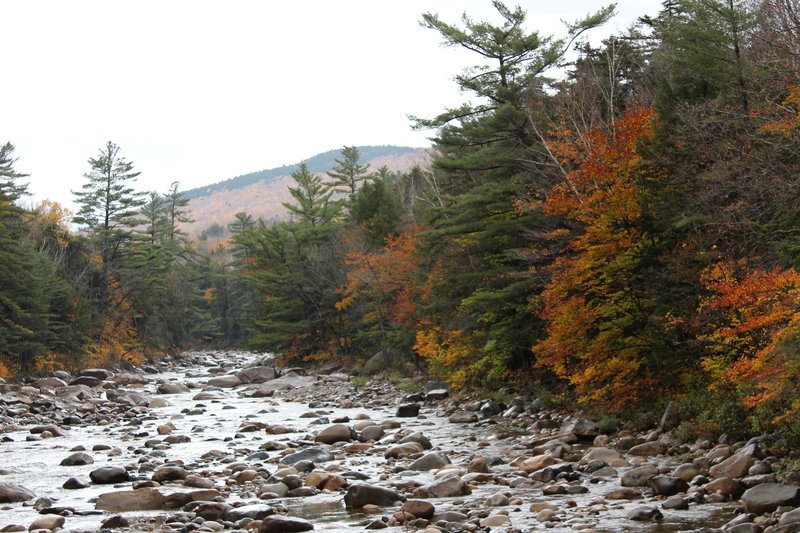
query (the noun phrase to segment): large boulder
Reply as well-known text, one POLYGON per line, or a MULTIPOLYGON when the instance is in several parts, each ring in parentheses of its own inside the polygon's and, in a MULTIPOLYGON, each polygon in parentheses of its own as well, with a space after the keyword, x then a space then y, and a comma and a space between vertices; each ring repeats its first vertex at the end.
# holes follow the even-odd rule
POLYGON ((276 513, 270 505, 256 503, 233 508, 227 511, 225 515, 225 519, 232 522, 236 522, 244 518, 249 518, 255 520, 261 520, 276 513))
POLYGON ((284 456, 280 460, 283 464, 292 465, 300 461, 310 461, 314 463, 320 463, 333 460, 334 456, 333 454, 321 448, 312 447, 284 456))
POLYGON ((413 495, 422 498, 443 498, 463 496, 471 493, 471 491, 465 482, 458 476, 454 474, 450 474, 429 484, 417 488, 413 495))
POLYGON ((447 455, 442 452, 430 452, 416 460, 408 467, 409 470, 416 471, 426 471, 439 469, 446 465, 451 464, 451 462, 447 455))
POLYGON ((396 491, 382 487, 377 486, 364 483, 358 483, 350 486, 344 498, 346 508, 359 508, 369 504, 383 507, 390 506, 395 502, 405 500, 396 491))
POLYGON ((258 533, 294 533, 314 530, 314 525, 310 522, 299 518, 275 515, 264 518, 258 530, 258 533))
POLYGON ((36 496, 29 490, 22 486, 9 483, 0 483, 0 503, 12 503, 28 501, 34 498, 36 496))
POLYGON ((189 392, 189 388, 185 385, 181 383, 173 382, 166 382, 160 384, 157 388, 157 393, 162 394, 178 394, 182 393, 189 392))
POLYGON ((386 370, 400 367, 406 360, 400 352, 389 349, 376 352, 364 365, 361 371, 362 375, 373 375, 386 370))
POLYGON ((560 431, 562 433, 571 433, 580 439, 590 440, 595 438, 600 432, 596 423, 587 419, 581 418, 576 418, 563 425, 560 431))
POLYGON ((157 482, 182 480, 186 478, 188 474, 186 470, 179 466, 170 465, 161 467, 154 471, 151 477, 152 480, 157 482))
POLYGON ((90 478, 93 483, 98 484, 111 484, 125 482, 131 480, 129 473, 124 468, 117 466, 106 466, 96 469, 90 473, 90 478))
POLYGON ((238 386, 242 383, 239 378, 235 375, 226 375, 217 377, 208 380, 207 385, 211 387, 229 388, 238 386))
POLYGON ((344 424, 335 424, 325 428, 316 435, 314 439, 317 442, 321 442, 327 444, 333 444, 337 442, 348 442, 354 439, 352 428, 344 424))
POLYGON ((98 499, 95 505, 96 509, 114 512, 122 512, 152 510, 160 510, 165 505, 167 498, 164 494, 153 488, 143 488, 134 490, 113 492, 102 494, 98 499))
POLYGON ((250 383, 263 383, 278 378, 278 372, 274 367, 268 366, 256 366, 254 367, 247 368, 236 374, 241 383, 247 384, 250 383))
POLYGON ((764 483, 751 488, 745 491, 741 499, 747 512, 751 512, 756 514, 760 514, 774 511, 781 506, 797 506, 800 502, 800 487, 776 483, 764 483))
POLYGON ((749 470, 755 462, 752 456, 745 454, 734 454, 721 462, 713 466, 709 470, 709 476, 713 478, 729 477, 730 478, 741 478, 747 476, 749 470))
POLYGON ((95 463, 94 462, 93 458, 89 455, 83 452, 76 452, 63 459, 60 463, 61 466, 81 466, 91 464, 95 463))
POLYGON ((637 487, 648 486, 651 478, 659 474, 658 468, 652 465, 645 465, 639 467, 633 468, 624 473, 621 478, 621 485, 625 487, 637 487))

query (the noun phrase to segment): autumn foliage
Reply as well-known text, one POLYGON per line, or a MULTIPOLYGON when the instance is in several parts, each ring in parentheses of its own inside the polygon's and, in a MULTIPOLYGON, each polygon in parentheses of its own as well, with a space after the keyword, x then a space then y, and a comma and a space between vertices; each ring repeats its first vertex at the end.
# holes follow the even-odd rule
POLYGON ((598 401, 619 407, 638 398, 642 389, 652 385, 643 364, 650 344, 644 327, 647 323, 648 304, 640 286, 636 284, 637 269, 646 247, 642 208, 646 181, 658 178, 657 173, 646 167, 639 147, 653 135, 654 111, 636 106, 609 130, 593 129, 582 138, 569 131, 559 130, 552 148, 564 168, 572 168, 548 196, 543 209, 549 214, 561 216, 574 235, 549 269, 553 277, 542 294, 543 304, 540 314, 547 322, 546 335, 534 348, 540 362, 571 383, 583 401, 598 401))
POLYGON ((729 262, 713 265, 706 273, 703 281, 712 294, 703 304, 702 311, 711 315, 709 331, 703 338, 707 343, 709 353, 703 360, 703 366, 713 380, 711 387, 737 389, 747 407, 771 405, 777 422, 800 413, 800 398, 797 393, 800 376, 800 353, 796 344, 800 331, 800 273, 793 269, 775 268, 769 271, 758 269, 743 272, 741 266, 729 262))

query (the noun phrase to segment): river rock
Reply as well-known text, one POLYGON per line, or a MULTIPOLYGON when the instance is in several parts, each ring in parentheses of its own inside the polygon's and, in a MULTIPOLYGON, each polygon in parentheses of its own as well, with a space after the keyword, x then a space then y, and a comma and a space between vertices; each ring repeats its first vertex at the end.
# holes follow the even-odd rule
POLYGON ((642 498, 642 494, 638 491, 632 488, 628 487, 623 487, 625 488, 616 489, 606 493, 604 497, 609 500, 630 500, 642 498))
POLYGON ((360 508, 366 505, 375 505, 383 507, 391 506, 395 502, 405 500, 396 491, 382 487, 377 486, 364 483, 357 483, 349 487, 344 497, 345 506, 348 508, 360 508))
POLYGON ((417 471, 422 471, 437 470, 446 465, 451 464, 451 462, 447 455, 442 452, 430 452, 416 460, 408 467, 408 470, 417 471))
POLYGON ((721 462, 711 467, 708 472, 710 477, 715 478, 725 477, 734 478, 741 478, 746 476, 750 467, 754 465, 754 460, 750 455, 742 454, 734 454, 721 462))
POLYGON ((110 378, 114 375, 112 372, 106 369, 100 368, 87 368, 81 370, 77 372, 77 376, 86 376, 93 377, 99 380, 105 380, 110 378))
POLYGON ((577 418, 568 422, 561 427, 560 433, 571 433, 580 439, 591 440, 595 438, 600 433, 596 423, 584 418, 577 418))
POLYGON ((406 502, 402 505, 400 510, 403 512, 409 513, 418 518, 431 519, 435 513, 435 506, 429 502, 420 500, 411 500, 406 502))
POLYGON ((168 498, 156 489, 152 488, 142 488, 134 490, 113 492, 102 494, 96 502, 95 508, 99 510, 104 510, 112 512, 121 512, 151 510, 159 510, 163 508, 168 498))
POLYGON ((740 494, 742 491, 741 484, 737 481, 730 478, 719 478, 703 485, 703 488, 710 494, 718 494, 726 498, 740 494))
POLYGON ((348 442, 353 440, 353 430, 348 426, 344 424, 335 424, 325 428, 314 437, 315 442, 321 442, 327 444, 333 444, 337 442, 348 442))
POLYGON ((800 504, 800 487, 776 483, 764 483, 751 488, 745 491, 741 499, 747 512, 751 512, 757 514, 761 514, 774 511, 780 506, 795 506, 800 504))
POLYGON ((225 520, 236 522, 244 518, 250 518, 254 520, 261 520, 267 517, 275 514, 275 510, 270 505, 262 504, 251 504, 232 508, 225 513, 225 520))
POLYGON ((652 477, 648 482, 656 495, 671 496, 688 490, 689 486, 687 482, 679 478, 672 476, 659 475, 652 477))
POLYGON ((199 476, 197 475, 191 474, 184 477, 182 485, 188 487, 205 489, 209 489, 214 487, 214 482, 212 479, 199 476))
POLYGON ((478 414, 471 412, 463 411, 461 412, 457 412, 451 415, 448 420, 452 423, 473 423, 478 421, 478 414))
POLYGON ((326 450, 315 447, 311 447, 282 457, 280 460, 284 465, 292 465, 301 461, 310 461, 314 463, 320 463, 330 461, 334 459, 334 455, 326 450))
POLYGON ((8 483, 0 483, 0 503, 12 503, 29 501, 36 496, 31 491, 24 487, 19 485, 8 483))
POLYGON ((462 496, 470 494, 471 491, 465 482, 458 476, 454 474, 449 474, 444 477, 431 483, 418 488, 414 492, 414 496, 422 498, 441 498, 462 496))
POLYGON ((242 383, 239 378, 235 375, 226 375, 217 377, 208 380, 207 385, 211 387, 229 388, 238 386, 242 383))
POLYGON ((652 456, 664 454, 667 450, 667 445, 658 441, 652 441, 636 445, 630 448, 627 452, 628 454, 636 456, 652 456))
POLYGON ((83 385, 92 388, 96 387, 102 384, 103 380, 95 377, 89 376, 80 376, 71 380, 69 383, 70 386, 79 385, 83 385))
POLYGON ((416 403, 410 403, 408 404, 402 404, 397 407, 396 416, 400 418, 406 418, 415 417, 419 415, 420 408, 420 404, 416 403))
POLYGON ((529 458, 522 462, 519 466, 520 469, 529 474, 546 467, 556 464, 559 460, 549 454, 543 454, 529 458))
POLYGON ((384 428, 378 425, 373 425, 364 427, 361 431, 359 439, 363 442, 375 441, 381 438, 385 433, 384 428))
POLYGON ((412 455, 423 452, 424 450, 422 445, 416 442, 407 442, 402 444, 396 445, 389 448, 385 451, 384 456, 386 459, 399 457, 403 455, 412 455))
POLYGON ((428 438, 423 433, 415 432, 404 437, 398 441, 399 444, 403 444, 411 442, 415 442, 421 445, 424 450, 432 449, 432 444, 428 438))
POLYGON ((33 386, 40 389, 45 388, 55 389, 61 387, 67 386, 66 382, 56 377, 50 377, 42 378, 37 380, 33 382, 33 386))
POLYGON ((629 511, 626 516, 627 519, 637 521, 646 521, 661 520, 663 519, 663 515, 658 508, 646 506, 637 506, 629 511))
POLYGON ((90 478, 93 483, 98 484, 111 484, 123 482, 130 480, 130 475, 124 468, 117 466, 106 466, 96 469, 90 473, 90 478))
POLYGON ((54 530, 63 526, 65 522, 65 517, 57 514, 46 514, 39 517, 29 525, 29 531, 40 530, 54 530))
POLYGON ((658 468, 652 465, 643 465, 645 466, 636 467, 629 470, 622 475, 620 482, 623 487, 637 487, 648 486, 650 479, 658 474, 659 472, 658 468))
POLYGON ((313 530, 314 526, 311 522, 298 518, 282 516, 269 516, 264 518, 258 530, 259 533, 292 533, 313 530))
POLYGON ((222 520, 231 509, 230 505, 223 502, 209 502, 207 503, 201 503, 194 508, 194 513, 205 520, 222 520))
POLYGON ((173 382, 167 382, 165 383, 161 383, 157 388, 157 393, 162 394, 177 394, 189 392, 189 388, 185 385, 181 383, 173 382))
POLYGON ((46 425, 34 426, 28 431, 32 434, 37 434, 48 433, 56 437, 62 437, 67 435, 60 427, 53 424, 48 424, 46 425))
POLYGON ((83 452, 76 452, 65 458, 60 462, 60 466, 81 466, 91 464, 95 463, 94 462, 93 458, 89 455, 83 452))
POLYGON ((67 479, 61 487, 68 490, 75 490, 80 489, 87 488, 91 485, 85 481, 75 477, 70 477, 72 478, 67 479))
POLYGON ((186 478, 188 473, 184 468, 177 466, 164 466, 154 471, 150 479, 157 482, 181 480, 186 478))
POLYGON ((274 367, 266 366, 256 366, 254 367, 247 368, 236 374, 241 383, 247 384, 250 383, 263 383, 278 378, 277 371, 274 367))
POLYGON ((580 464, 587 464, 595 460, 599 460, 603 461, 609 465, 613 465, 623 460, 623 458, 619 451, 610 448, 602 447, 591 448, 581 459, 580 464))
POLYGON ((118 529, 127 528, 130 526, 130 522, 126 518, 121 515, 115 515, 111 517, 102 521, 101 526, 102 524, 103 529, 118 529))
POLYGON ((701 474, 701 472, 697 465, 690 463, 686 463, 680 465, 673 470, 672 475, 681 479, 688 482, 692 480, 696 476, 701 474))

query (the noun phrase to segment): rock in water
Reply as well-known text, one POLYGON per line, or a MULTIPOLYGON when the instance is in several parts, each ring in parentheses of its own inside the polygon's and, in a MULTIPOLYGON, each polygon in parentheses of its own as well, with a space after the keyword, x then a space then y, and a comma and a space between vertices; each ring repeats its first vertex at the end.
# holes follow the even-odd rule
POLYGON ((344 424, 335 424, 325 428, 316 435, 314 439, 317 442, 321 442, 327 444, 333 444, 337 442, 350 442, 353 438, 352 431, 350 427, 344 424))
POLYGON ((305 520, 297 518, 281 516, 269 516, 264 518, 258 532, 261 533, 292 533, 313 530, 315 525, 305 520))
POLYGON ((420 405, 415 403, 410 404, 405 404, 398 406, 396 413, 396 417, 406 418, 415 417, 419 415, 420 405))
POLYGON ((89 455, 85 453, 81 452, 77 452, 63 459, 60 463, 61 466, 80 466, 84 465, 93 464, 94 462, 93 458, 89 455))
POLYGON ((289 454, 281 458, 281 462, 287 465, 292 465, 301 461, 310 461, 314 463, 320 463, 330 461, 334 458, 333 454, 323 449, 313 447, 311 448, 307 448, 295 453, 289 454))
POLYGON ((28 501, 34 498, 35 496, 31 491, 24 487, 9 483, 0 483, 0 503, 11 503, 28 501))
POLYGON ((38 518, 31 523, 29 527, 29 531, 40 530, 54 530, 64 525, 65 517, 53 514, 47 514, 38 518))
POLYGON ((98 499, 96 503, 96 509, 114 512, 120 512, 150 510, 160 510, 166 502, 167 498, 157 490, 152 488, 144 488, 130 491, 121 491, 102 494, 98 499))
POLYGON ((116 466, 106 466, 95 470, 90 473, 90 478, 93 483, 98 484, 110 484, 124 482, 130 480, 130 475, 124 468, 116 466))
POLYGON ((626 517, 630 520, 641 521, 663 520, 663 515, 660 510, 654 507, 642 506, 638 506, 629 511, 626 517))
POLYGON ((427 471, 441 468, 446 465, 451 464, 451 462, 447 455, 442 452, 431 452, 414 461, 408 468, 409 470, 416 471, 427 471))
POLYGON ((415 496, 425 498, 443 498, 467 495, 472 492, 464 481, 454 474, 450 474, 429 484, 418 488, 414 493, 415 496))
POLYGON ((751 512, 756 514, 760 514, 774 511, 780 506, 795 506, 800 504, 800 487, 775 483, 765 483, 751 488, 744 492, 741 499, 747 512, 751 512))
POLYGON ((346 508, 359 508, 369 504, 375 505, 383 507, 390 506, 395 502, 405 500, 396 491, 382 487, 361 483, 350 486, 344 498, 346 508))

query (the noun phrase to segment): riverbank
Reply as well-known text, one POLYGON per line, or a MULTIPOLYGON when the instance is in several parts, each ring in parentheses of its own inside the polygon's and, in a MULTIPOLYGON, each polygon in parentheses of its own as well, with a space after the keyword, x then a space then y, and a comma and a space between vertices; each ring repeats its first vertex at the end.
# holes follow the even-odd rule
POLYGON ((68 531, 298 531, 310 529, 339 532, 402 527, 404 531, 528 531, 542 528, 593 531, 688 531, 725 527, 732 531, 799 531, 793 507, 800 503, 800 488, 791 483, 797 477, 757 439, 746 443, 677 443, 671 434, 658 429, 602 435, 592 422, 552 411, 539 410, 520 397, 503 406, 491 400, 457 398, 436 382, 425 392, 408 396, 383 378, 355 379, 333 367, 306 375, 301 369, 275 369, 268 358, 241 352, 196 352, 165 359, 155 366, 114 374, 95 369, 74 377, 60 373, 27 385, 0 384, 0 506, 0 531, 64 529, 68 531))

